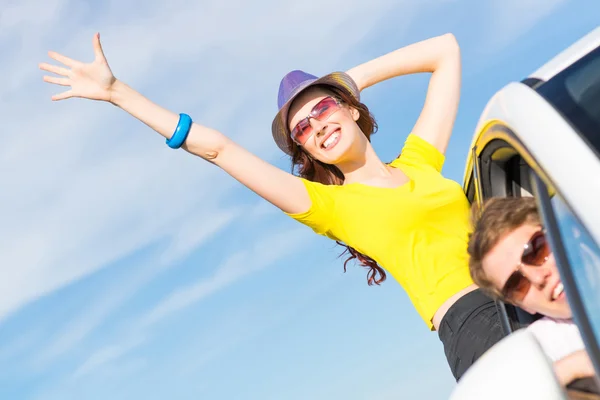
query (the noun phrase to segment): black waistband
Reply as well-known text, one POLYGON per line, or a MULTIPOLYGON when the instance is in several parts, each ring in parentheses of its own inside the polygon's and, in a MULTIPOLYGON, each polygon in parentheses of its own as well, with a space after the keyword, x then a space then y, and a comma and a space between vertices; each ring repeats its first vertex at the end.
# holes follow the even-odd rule
POLYGON ((449 328, 453 332, 458 331, 463 324, 467 321, 472 314, 483 308, 495 305, 494 301, 489 297, 483 293, 479 288, 466 294, 456 301, 448 310, 442 319, 439 330, 440 336, 445 328, 449 328))

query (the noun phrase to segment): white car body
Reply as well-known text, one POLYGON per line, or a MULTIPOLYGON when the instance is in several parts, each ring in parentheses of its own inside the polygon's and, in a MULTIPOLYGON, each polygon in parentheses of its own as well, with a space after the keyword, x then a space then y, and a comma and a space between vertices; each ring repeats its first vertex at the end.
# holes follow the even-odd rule
MULTIPOLYGON (((523 81, 510 83, 493 96, 482 113, 475 132, 465 172, 465 190, 472 201, 480 201, 483 196, 479 175, 479 158, 483 151, 477 147, 486 146, 493 140, 510 140, 512 150, 524 160, 546 186, 549 192, 558 193, 583 224, 596 244, 600 243, 600 161, 598 149, 594 150, 567 118, 535 90, 536 82, 547 82, 600 46, 600 26, 559 54, 523 81), (504 128, 511 133, 505 134, 501 132, 504 128), (494 130, 493 125, 502 128, 494 130)), ((554 377, 551 363, 533 337, 524 330, 509 335, 480 358, 463 377, 452 394, 450 400, 501 399, 567 399, 566 391, 560 387, 554 377)), ((491 157, 487 164, 489 180, 488 193, 494 184, 491 177, 493 172, 491 157)), ((600 262, 591 266, 596 277, 600 277, 600 262)), ((588 344, 595 339, 594 348, 597 349, 597 337, 588 332, 588 344)), ((580 81, 578 85, 585 85, 586 81, 580 81)), ((532 195, 525 191, 521 195, 532 195)))
MULTIPOLYGON (((481 116, 476 129, 476 137, 490 121, 503 121, 513 129, 523 144, 535 158, 547 175, 551 176, 556 189, 562 193, 578 215, 586 215, 586 225, 593 235, 596 242, 600 243, 600 215, 598 211, 600 200, 600 180, 589 177, 600 177, 600 161, 597 156, 572 128, 568 121, 544 99, 526 84, 513 82, 504 87, 492 97, 481 116), (576 171, 586 171, 585 175, 576 171)), ((600 46, 600 26, 552 59, 528 77, 547 81, 591 51, 600 46)))

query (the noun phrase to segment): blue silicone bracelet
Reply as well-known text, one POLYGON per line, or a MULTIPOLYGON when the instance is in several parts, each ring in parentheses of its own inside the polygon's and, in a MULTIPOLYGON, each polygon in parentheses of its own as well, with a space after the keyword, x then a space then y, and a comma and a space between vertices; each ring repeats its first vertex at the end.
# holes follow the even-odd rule
POLYGON ((190 116, 181 112, 177 126, 171 138, 166 140, 166 144, 173 149, 177 149, 181 147, 185 141, 189 133, 192 124, 192 120, 190 116))

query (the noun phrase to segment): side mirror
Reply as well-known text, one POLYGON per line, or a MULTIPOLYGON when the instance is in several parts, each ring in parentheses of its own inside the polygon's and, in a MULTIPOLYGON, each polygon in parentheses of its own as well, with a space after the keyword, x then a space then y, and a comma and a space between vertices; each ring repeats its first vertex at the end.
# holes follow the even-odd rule
POLYGON ((534 399, 557 400, 567 400, 567 395, 555 376, 552 362, 545 354, 534 336, 526 330, 521 329, 503 339, 484 354, 465 374, 458 383, 451 395, 450 400, 508 400, 534 399))

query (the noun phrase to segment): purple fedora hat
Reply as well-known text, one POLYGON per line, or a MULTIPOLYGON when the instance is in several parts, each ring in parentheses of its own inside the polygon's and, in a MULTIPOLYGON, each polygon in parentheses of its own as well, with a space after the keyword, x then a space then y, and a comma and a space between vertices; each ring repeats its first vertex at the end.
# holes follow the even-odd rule
POLYGON ((279 111, 275 117, 272 124, 272 131, 273 137, 278 147, 288 155, 292 154, 289 144, 290 131, 287 123, 289 108, 294 98, 307 88, 316 85, 326 85, 338 88, 346 92, 358 100, 360 100, 360 92, 355 82, 350 76, 343 72, 334 72, 319 78, 315 76, 299 70, 294 70, 285 75, 280 83, 278 97, 278 105, 279 111))

